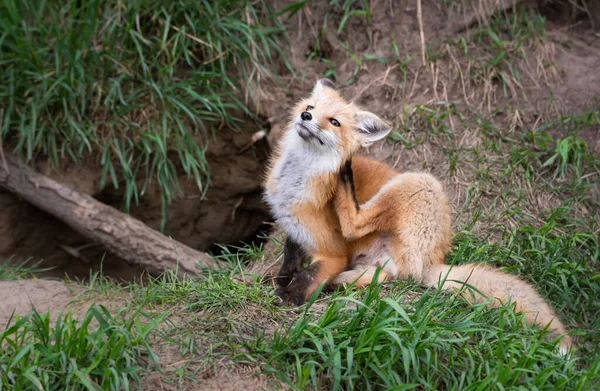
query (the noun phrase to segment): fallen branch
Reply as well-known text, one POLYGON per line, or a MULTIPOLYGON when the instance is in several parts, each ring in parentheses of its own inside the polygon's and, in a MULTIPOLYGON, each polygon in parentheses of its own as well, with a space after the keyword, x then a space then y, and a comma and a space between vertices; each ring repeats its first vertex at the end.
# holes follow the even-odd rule
POLYGON ((197 264, 214 269, 218 267, 215 261, 205 253, 195 250, 152 229, 140 221, 111 207, 100 202, 88 195, 69 188, 37 172, 21 162, 13 155, 5 153, 5 165, 0 165, 0 186, 16 194, 32 204, 57 218, 85 237, 102 245, 109 251, 131 263, 143 267, 153 275, 168 270, 178 270, 179 274, 200 275, 197 264))

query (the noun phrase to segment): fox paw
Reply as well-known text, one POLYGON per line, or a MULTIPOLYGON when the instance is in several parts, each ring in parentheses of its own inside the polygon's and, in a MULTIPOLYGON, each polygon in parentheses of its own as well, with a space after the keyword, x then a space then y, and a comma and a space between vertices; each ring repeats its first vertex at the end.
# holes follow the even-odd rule
POLYGON ((348 235, 344 235, 344 238, 348 241, 353 241, 357 239, 357 236, 354 234, 346 234, 348 235))
POLYGON ((292 282, 294 277, 297 272, 298 271, 293 271, 295 272, 281 272, 276 276, 275 281, 279 289, 285 289, 292 282))
POLYGON ((280 287, 275 291, 275 295, 279 297, 282 305, 287 305, 302 306, 306 301, 307 296, 308 298, 309 288, 314 280, 314 274, 318 269, 318 264, 313 264, 308 268, 296 274, 290 284, 284 287, 280 287))
POLYGON ((288 306, 299 306, 303 305, 306 301, 304 292, 300 292, 296 290, 291 290, 284 288, 280 288, 275 291, 275 295, 279 298, 280 301, 276 302, 276 304, 288 306))
POLYGON ((354 230, 346 229, 342 228, 342 236, 348 241, 352 241, 358 238, 354 230))

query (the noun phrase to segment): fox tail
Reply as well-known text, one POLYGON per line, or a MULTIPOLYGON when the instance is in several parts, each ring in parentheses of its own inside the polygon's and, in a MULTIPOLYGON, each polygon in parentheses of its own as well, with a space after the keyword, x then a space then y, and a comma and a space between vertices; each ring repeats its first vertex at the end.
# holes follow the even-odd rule
MULTIPOLYGON (((515 276, 495 270, 487 266, 470 264, 457 266, 452 266, 441 264, 432 266, 424 275, 423 281, 426 286, 437 287, 443 282, 442 289, 461 288, 464 283, 472 286, 484 295, 492 299, 492 306, 500 305, 497 299, 505 301, 510 298, 511 302, 516 302, 516 311, 524 314, 530 325, 538 324, 543 327, 549 324, 550 337, 554 338, 563 336, 559 343, 560 355, 568 355, 572 347, 572 338, 566 334, 566 329, 556 314, 539 293, 529 284, 515 276)), ((487 301, 482 295, 476 294, 476 300, 480 302, 487 301)))

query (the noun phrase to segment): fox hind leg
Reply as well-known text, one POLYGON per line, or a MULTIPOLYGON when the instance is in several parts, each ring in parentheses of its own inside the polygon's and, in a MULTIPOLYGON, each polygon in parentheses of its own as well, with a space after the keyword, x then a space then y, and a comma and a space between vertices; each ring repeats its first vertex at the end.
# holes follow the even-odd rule
MULTIPOLYGON (((371 283, 377 271, 378 266, 370 265, 363 267, 349 270, 341 273, 334 279, 333 284, 338 285, 354 284, 355 287, 360 288, 367 286, 371 283)), ((385 270, 381 269, 379 271, 377 283, 381 283, 388 280, 388 274, 385 270)))

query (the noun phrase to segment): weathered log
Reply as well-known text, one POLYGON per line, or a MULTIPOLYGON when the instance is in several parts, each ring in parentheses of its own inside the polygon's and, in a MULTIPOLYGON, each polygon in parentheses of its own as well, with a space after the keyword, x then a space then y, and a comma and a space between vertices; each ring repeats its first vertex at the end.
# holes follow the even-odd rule
POLYGON ((199 275, 198 265, 213 269, 218 268, 217 263, 205 253, 195 250, 152 229, 140 221, 114 208, 100 202, 88 195, 69 188, 37 172, 12 155, 7 153, 0 163, 0 186, 10 191, 60 220, 85 237, 102 245, 109 251, 131 263, 141 266, 153 275, 168 270, 178 270, 179 274, 199 275))

